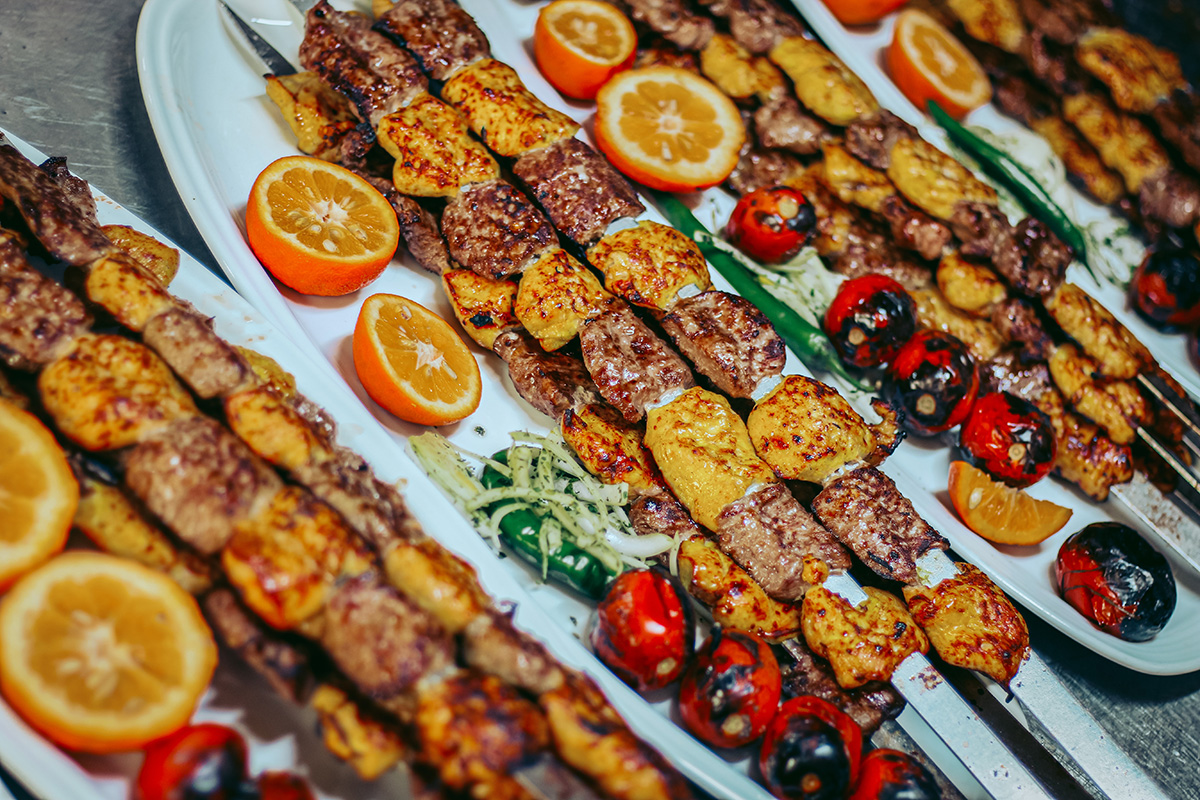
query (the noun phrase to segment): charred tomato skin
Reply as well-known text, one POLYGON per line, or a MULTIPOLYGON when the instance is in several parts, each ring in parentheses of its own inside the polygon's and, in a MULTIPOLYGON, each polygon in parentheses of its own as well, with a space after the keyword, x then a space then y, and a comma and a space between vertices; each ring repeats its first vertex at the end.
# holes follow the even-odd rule
POLYGON ((790 187, 778 185, 749 192, 740 198, 727 224, 726 233, 731 242, 750 257, 765 263, 780 262, 796 254, 811 238, 816 226, 816 212, 802 193, 790 187))
POLYGON ((972 463, 1010 486, 1024 488, 1036 483, 1049 473, 1057 453, 1057 441, 1051 419, 1031 402, 1007 392, 992 392, 978 398, 960 432, 960 446, 970 457, 972 463))
POLYGON ((593 650, 602 661, 629 685, 642 692, 663 688, 680 677, 694 651, 695 629, 691 606, 679 584, 663 571, 657 569, 625 571, 611 582, 598 606, 590 637, 593 650))
POLYGON ((147 746, 136 784, 138 800, 233 800, 242 796, 247 775, 247 753, 245 741, 237 730, 210 722, 188 726, 147 746))
POLYGON ((1074 608, 1106 632, 1129 641, 1139 642, 1151 639, 1161 631, 1174 611, 1177 593, 1174 578, 1167 560, 1130 527, 1113 521, 1090 524, 1068 538, 1061 546, 1055 562, 1055 575, 1059 593, 1074 608))
POLYGON ((863 760, 858 781, 849 800, 938 800, 941 795, 936 782, 930 773, 910 754, 893 749, 876 749, 869 752, 863 760))
POLYGON ((1170 330, 1200 326, 1200 259, 1194 254, 1177 246, 1166 245, 1148 253, 1136 271, 1130 286, 1133 304, 1140 316, 1156 328, 1170 330))
POLYGON ((905 427, 917 435, 930 436, 950 429, 966 420, 978 395, 980 383, 977 366, 966 345, 951 334, 934 330, 922 330, 901 347, 890 367, 884 385, 885 397, 896 407, 903 410, 905 427))
POLYGON ((740 747, 753 741, 762 734, 778 710, 782 684, 780 669, 772 651, 766 643, 747 634, 716 628, 701 647, 682 678, 679 699, 681 718, 694 735, 711 745, 724 748, 740 747))
POLYGON ((844 282, 827 310, 824 320, 824 329, 844 363, 861 368, 878 366, 891 362, 902 346, 916 333, 916 312, 914 300, 899 283, 884 275, 868 274, 844 282))
POLYGON ((862 731, 852 719, 831 704, 816 697, 806 696, 791 699, 783 704, 765 732, 759 755, 759 768, 768 789, 779 798, 804 798, 811 800, 842 797, 857 778, 862 751, 862 731))

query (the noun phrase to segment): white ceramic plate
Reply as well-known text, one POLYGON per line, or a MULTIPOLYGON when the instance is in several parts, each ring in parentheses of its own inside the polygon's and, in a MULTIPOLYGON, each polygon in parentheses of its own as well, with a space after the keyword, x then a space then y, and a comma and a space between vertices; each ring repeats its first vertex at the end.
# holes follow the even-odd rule
MULTIPOLYGON (((514 559, 499 559, 405 453, 401 437, 387 435, 326 361, 317 358, 307 342, 275 327, 202 264, 183 253, 180 271, 170 287, 173 293, 193 303, 203 313, 215 318, 216 331, 230 342, 255 349, 275 359, 296 377, 299 390, 330 413, 338 424, 338 441, 364 456, 382 480, 402 484, 409 507, 428 533, 476 567, 483 586, 497 602, 516 605, 515 623, 544 642, 559 660, 592 676, 635 732, 666 754, 695 783, 717 798, 769 800, 770 795, 745 775, 745 767, 733 768, 662 715, 649 710, 643 700, 600 664, 573 635, 571 621, 586 621, 586 606, 544 586, 514 559)), ((407 786, 399 770, 372 784, 357 779, 352 769, 328 753, 315 734, 314 716, 283 701, 256 675, 236 661, 221 664, 195 718, 236 725, 251 741, 251 771, 288 769, 308 775, 319 797, 361 800, 408 797, 407 786)), ((0 700, 0 762, 42 800, 127 799, 133 796, 130 782, 140 763, 139 755, 69 757, 35 733, 0 700)), ((130 225, 169 243, 161 234, 103 195, 96 193, 101 223, 130 225)), ((10 141, 37 163, 46 156, 10 134, 10 141)))

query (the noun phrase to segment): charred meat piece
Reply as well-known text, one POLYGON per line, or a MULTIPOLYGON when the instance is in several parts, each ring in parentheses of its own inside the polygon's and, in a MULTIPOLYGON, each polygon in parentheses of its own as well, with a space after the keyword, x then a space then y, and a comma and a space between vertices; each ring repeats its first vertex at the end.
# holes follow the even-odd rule
POLYGON ((398 42, 415 56, 422 70, 435 80, 445 81, 467 66, 491 55, 489 42, 473 18, 455 0, 400 0, 378 17, 375 28, 398 42))
POLYGON ((699 372, 725 393, 735 397, 749 398, 762 380, 781 374, 787 356, 783 342, 765 315, 749 302, 740 297, 714 290, 678 301, 661 321, 663 328, 699 372))
POLYGON ((67 166, 67 159, 63 157, 51 157, 39 165, 39 169, 54 180, 62 189, 71 202, 82 214, 86 219, 93 223, 98 224, 95 199, 87 182, 71 173, 67 166))
POLYGON ((208 418, 195 417, 182 420, 152 435, 132 449, 126 457, 125 482, 146 507, 183 540, 204 554, 217 553, 232 537, 238 523, 254 515, 282 489, 282 482, 274 470, 251 453, 245 445, 220 424, 208 418))
POLYGON ((1027 52, 1022 55, 1031 72, 1056 95, 1063 96, 1074 94, 1085 90, 1092 82, 1089 75, 1076 63, 1070 48, 1056 43, 1035 29, 1029 33, 1027 52))
POLYGON ((668 395, 681 392, 695 385, 691 372, 680 356, 673 351, 642 322, 627 304, 616 303, 608 312, 587 322, 580 331, 580 343, 584 362, 602 396, 630 422, 640 422, 649 406, 659 403, 668 395))
POLYGON ((868 586, 862 587, 869 600, 856 607, 822 586, 817 586, 805 596, 802 612, 802 627, 807 644, 815 654, 828 660, 838 683, 844 689, 857 688, 874 681, 889 681, 897 665, 913 652, 928 652, 930 642, 900 599, 876 587, 868 586))
POLYGON ((794 97, 786 94, 780 94, 775 98, 756 109, 753 116, 755 133, 761 146, 771 149, 784 149, 800 155, 810 155, 819 151, 822 141, 831 135, 829 127, 819 119, 804 112, 794 97))
POLYGON ((578 359, 562 353, 545 352, 535 340, 516 332, 505 332, 496 338, 492 349, 507 363, 510 378, 519 395, 538 410, 556 420, 560 419, 568 410, 600 401, 600 396, 583 363, 578 359))
POLYGON ((1171 170, 1170 156, 1165 148, 1141 118, 1120 111, 1106 98, 1094 93, 1078 92, 1062 97, 1062 116, 1095 148, 1104 164, 1122 176, 1127 191, 1132 194, 1138 194, 1147 180, 1171 170))
MULTIPOLYGON (((379 778, 402 761, 410 761, 414 755, 409 745, 410 735, 379 709, 331 684, 326 683, 320 685, 313 694, 311 704, 317 715, 319 733, 328 750, 340 759, 349 763, 363 780, 371 781, 379 778)), ((410 775, 413 800, 445 800, 441 794, 423 793, 415 775, 410 775)))
POLYGON ((462 655, 467 664, 480 671, 497 677, 506 683, 535 695, 539 695, 557 688, 565 682, 565 672, 547 652, 542 644, 514 626, 510 617, 491 608, 471 622, 463 632, 462 655))
POLYGON ((30 230, 51 255, 74 266, 85 266, 115 249, 98 225, 88 217, 88 210, 80 208, 58 182, 26 159, 0 135, 0 196, 9 200, 20 213, 30 230))
POLYGON ((632 186, 605 158, 579 139, 567 138, 545 147, 524 154, 513 164, 513 172, 525 184, 530 194, 542 207, 556 228, 581 246, 589 246, 602 236, 609 225, 619 219, 636 216, 645 210, 632 186))
POLYGON ((421 267, 439 276, 453 267, 444 241, 440 232, 438 221, 432 213, 414 199, 398 192, 391 180, 362 174, 387 200, 397 215, 402 236, 409 251, 421 267))
POLYGON ((951 231, 943 224, 914 207, 896 194, 883 199, 879 213, 889 224, 894 242, 899 246, 915 252, 926 260, 936 260, 950 243, 952 236, 951 231))
POLYGON ((0 233, 0 357, 7 366, 24 370, 33 370, 56 359, 78 337, 90 329, 91 319, 80 300, 71 292, 55 281, 43 275, 28 263, 21 248, 10 234, 0 233))
POLYGON ((749 573, 769 595, 777 599, 794 602, 800 600, 825 571, 813 562, 818 559, 830 570, 843 570, 850 566, 849 554, 843 546, 808 513, 781 483, 772 483, 726 506, 718 518, 716 532, 720 548, 749 573))
POLYGON ((912 584, 918 580, 916 560, 931 549, 948 549, 949 543, 918 515, 911 502, 900 493, 891 479, 875 468, 870 466, 857 469, 837 479, 825 487, 812 503, 813 513, 822 524, 853 551, 868 566, 884 578, 912 584))
POLYGON ((1177 148, 1187 164, 1195 169, 1200 169, 1200 102, 1192 90, 1174 92, 1167 100, 1157 105, 1151 113, 1164 139, 1177 148))
POLYGON ((992 254, 993 266, 1019 292, 1030 297, 1045 297, 1055 292, 1061 284, 1073 255, 1072 250, 1052 233, 1041 221, 1034 218, 1026 218, 1010 229, 1007 234, 1002 236, 992 254))
POLYGON ((1034 306, 1030 301, 1017 297, 1010 297, 998 303, 993 309, 990 318, 993 325, 1003 339, 1021 345, 1021 358, 1028 361, 1046 361, 1053 349, 1053 340, 1047 332, 1034 306))
POLYGON ((964 256, 989 259, 1000 245, 1003 237, 1008 236, 1012 228, 1006 216, 993 204, 975 201, 961 201, 955 205, 951 216, 947 221, 953 233, 961 241, 961 251, 964 256))
POLYGON ((1020 0, 1020 10, 1031 27, 1055 42, 1065 45, 1074 44, 1079 35, 1093 26, 1111 24, 1114 20, 1112 11, 1100 0, 1020 0))
POLYGON ((700 533, 700 528, 690 516, 680 502, 664 489, 656 492, 643 494, 634 500, 630 507, 629 515, 632 527, 640 535, 651 533, 659 533, 676 538, 700 533))
POLYGON ((806 32, 804 26, 794 14, 788 12, 771 0, 701 0, 713 15, 725 20, 731 34, 738 43, 754 54, 765 54, 785 39, 800 37, 806 32))
MULTIPOLYGON (((561 420, 562 435, 575 454, 590 472, 606 484, 627 483, 632 497, 650 496, 662 497, 665 485, 649 451, 645 446, 643 430, 626 422, 617 410, 607 405, 598 404, 569 409, 561 420)), ((686 514, 674 499, 668 497, 663 500, 669 499, 686 519, 686 514)), ((656 520, 646 519, 646 525, 656 525, 656 520)), ((662 521, 667 528, 672 527, 665 517, 662 521)), ((637 509, 631 508, 631 518, 637 509)), ((687 519, 687 523, 694 527, 694 523, 687 519)))
POLYGON ((365 151, 359 157, 349 156, 344 148, 350 144, 347 140, 353 132, 361 134, 355 127, 360 124, 357 112, 351 106, 347 98, 333 89, 314 72, 307 71, 286 75, 266 75, 266 94, 278 107, 283 119, 297 139, 297 145, 301 152, 327 160, 336 161, 346 166, 365 160, 365 151))
POLYGON ((232 394, 250 378, 249 368, 234 348, 214 332, 211 319, 204 317, 192 308, 176 307, 151 319, 143 331, 143 341, 155 351, 200 398, 205 399, 232 394))
POLYGON ((815 656, 802 639, 798 639, 787 648, 793 662, 781 665, 784 695, 788 697, 813 696, 829 702, 851 717, 863 730, 864 736, 869 736, 886 721, 896 718, 906 705, 904 699, 890 684, 883 682, 869 682, 854 689, 844 689, 839 686, 831 668, 827 662, 815 656))
POLYGON ((520 191, 506 181, 498 180, 466 187, 448 202, 442 215, 441 224, 451 255, 455 260, 484 277, 500 280, 521 272, 531 263, 557 244, 553 228, 545 217, 520 191))
POLYGON ((703 49, 713 35, 715 27, 712 19, 694 13, 686 0, 625 0, 620 4, 627 8, 630 17, 679 49, 686 51, 694 51, 703 49))
POLYGON ((294 641, 287 635, 268 629, 242 606, 233 592, 225 588, 220 588, 206 595, 202 604, 205 615, 221 642, 239 655, 278 692, 287 699, 299 703, 305 702, 313 687, 313 678, 309 664, 310 659, 304 644, 294 641))
POLYGON ((410 692, 418 680, 450 668, 454 660, 454 643, 430 617, 391 588, 379 583, 376 576, 369 574, 344 582, 336 588, 325 609, 326 618, 321 643, 340 670, 366 694, 379 701, 387 701, 410 692))
POLYGON ((1066 400, 1076 411, 1100 425, 1114 441, 1120 444, 1130 444, 1135 438, 1136 428, 1149 422, 1151 418, 1149 406, 1134 384, 1125 381, 1101 379, 1098 362, 1080 352, 1073 344, 1065 344, 1055 349, 1048 362, 1052 379, 1066 400))
POLYGON ((929 287, 933 280, 928 268, 913 260, 903 257, 886 237, 869 229, 851 230, 844 240, 844 249, 835 255, 830 269, 849 278, 853 278, 868 274, 881 274, 892 278, 910 291, 929 287))
POLYGON ((847 128, 845 133, 847 149, 860 160, 879 170, 887 170, 890 165, 891 152, 896 142, 902 139, 909 139, 918 137, 916 129, 887 110, 880 110, 871 116, 851 123, 847 128))
POLYGON ((1200 184, 1192 176, 1176 170, 1167 170, 1147 177, 1143 181, 1138 192, 1138 206, 1142 215, 1171 227, 1189 227, 1200 218, 1200 184))
POLYGON ((770 150, 754 145, 748 141, 741 149, 738 161, 728 179, 729 187, 739 196, 760 189, 787 183, 803 171, 803 165, 794 155, 780 150, 770 150))
POLYGON ((1086 354, 1097 362, 1100 372, 1107 377, 1129 380, 1154 361, 1143 345, 1105 308, 1074 283, 1063 283, 1056 292, 1045 300, 1045 309, 1064 332, 1078 343, 1086 354))

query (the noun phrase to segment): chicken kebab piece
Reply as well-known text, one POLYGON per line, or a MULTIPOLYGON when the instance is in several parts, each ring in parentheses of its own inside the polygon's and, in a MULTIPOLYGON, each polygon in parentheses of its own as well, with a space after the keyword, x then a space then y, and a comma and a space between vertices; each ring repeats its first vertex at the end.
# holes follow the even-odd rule
MULTIPOLYGON (((121 450, 125 486, 176 535, 202 554, 219 556, 226 575, 250 608, 275 627, 297 631, 319 643, 357 688, 418 732, 423 760, 435 766, 448 786, 488 785, 514 796, 526 795, 508 774, 549 748, 552 733, 563 751, 581 745, 581 735, 623 760, 624 768, 612 780, 640 780, 669 797, 684 791, 681 779, 630 733, 593 688, 564 670, 490 605, 470 570, 427 538, 414 543, 402 560, 392 548, 381 558, 333 510, 303 489, 283 485, 274 471, 220 424, 203 416, 164 363, 146 347, 120 337, 92 335, 76 322, 65 335, 44 336, 62 329, 55 307, 82 308, 72 296, 25 264, 12 247, 5 258, 6 270, 37 290, 19 292, 4 307, 16 345, 32 331, 55 344, 30 353, 27 366, 40 366, 39 389, 43 405, 62 433, 87 450, 121 450), (386 583, 383 575, 398 572, 416 577, 405 589, 430 604, 432 612, 386 583), (488 674, 453 663, 460 648, 467 660, 485 663, 488 674), (479 739, 493 738, 495 746, 478 748, 479 739)), ((88 230, 52 185, 29 193, 29 182, 22 197, 44 245, 62 247, 47 231, 88 230)), ((6 177, 23 173, 5 153, 6 177)))

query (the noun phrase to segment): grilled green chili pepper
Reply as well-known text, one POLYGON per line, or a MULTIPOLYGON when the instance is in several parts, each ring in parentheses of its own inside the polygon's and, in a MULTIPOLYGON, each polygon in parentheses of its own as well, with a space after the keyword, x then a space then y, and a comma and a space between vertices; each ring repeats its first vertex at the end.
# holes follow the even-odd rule
POLYGON ((977 135, 952 117, 931 99, 928 103, 929 113, 953 141, 978 160, 987 171, 1005 183, 1034 215, 1048 226, 1061 240, 1072 248, 1081 262, 1092 272, 1087 262, 1086 239, 1078 227, 1071 221, 1038 181, 1019 163, 1003 150, 977 135))
POLYGON ((818 327, 811 324, 768 291, 755 276, 731 255, 708 241, 706 236, 696 234, 710 234, 684 203, 672 194, 648 189, 657 206, 672 226, 694 240, 710 265, 728 281, 738 293, 765 314, 787 346, 812 370, 833 373, 856 387, 870 389, 847 370, 824 332, 818 327))
MULTIPOLYGON (((544 554, 541 545, 540 530, 543 518, 530 509, 519 509, 507 513, 500 521, 500 539, 518 555, 541 570, 545 563, 548 576, 594 599, 602 597, 606 586, 616 573, 586 551, 570 543, 564 541, 544 554)), ((490 466, 486 466, 479 479, 486 489, 509 486, 511 481, 490 466)), ((489 512, 518 501, 512 500, 501 500, 488 507, 489 512)), ((507 453, 502 451, 492 456, 497 461, 507 464, 507 453)))

